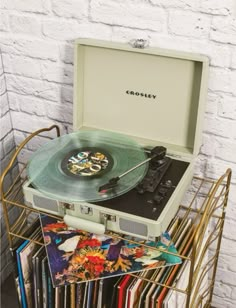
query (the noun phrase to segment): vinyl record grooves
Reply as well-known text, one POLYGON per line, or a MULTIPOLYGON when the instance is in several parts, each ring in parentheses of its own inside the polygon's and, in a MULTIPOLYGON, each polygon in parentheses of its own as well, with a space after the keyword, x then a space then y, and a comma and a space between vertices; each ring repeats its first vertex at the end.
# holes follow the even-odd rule
POLYGON ((116 187, 106 192, 99 192, 99 187, 105 184, 112 178, 120 175, 147 158, 145 153, 136 142, 121 134, 114 133, 103 131, 88 130, 75 132, 52 140, 39 149, 32 157, 28 165, 28 176, 33 186, 49 197, 67 202, 86 201, 92 202, 110 199, 125 193, 135 187, 138 182, 142 180, 146 172, 148 166, 145 164, 121 178, 116 187))

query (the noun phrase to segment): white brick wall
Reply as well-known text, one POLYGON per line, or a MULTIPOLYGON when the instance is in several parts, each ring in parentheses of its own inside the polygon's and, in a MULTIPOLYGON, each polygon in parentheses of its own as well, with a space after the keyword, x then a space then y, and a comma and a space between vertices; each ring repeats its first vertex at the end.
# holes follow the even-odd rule
MULTIPOLYGON (((128 0, 124 1, 120 0, 27 0, 1 0, 0 5, 0 41, 6 80, 6 86, 14 131, 15 140, 17 144, 31 132, 36 129, 56 123, 60 125, 65 133, 72 130, 73 67, 73 40, 78 37, 85 37, 126 42, 134 38, 143 38, 149 40, 151 46, 191 51, 208 55, 210 59, 210 66, 209 87, 201 152, 196 163, 195 173, 216 177, 220 176, 228 166, 233 170, 232 186, 226 223, 222 244, 222 248, 213 304, 217 307, 236 307, 236 271, 233 265, 235 260, 236 234, 235 230, 236 218, 236 204, 235 200, 236 184, 236 160, 235 155, 236 143, 236 0, 128 0)), ((32 144, 25 152, 22 161, 35 149, 36 144, 32 144)), ((6 116, 5 123, 9 123, 9 113, 5 103, 2 112, 6 116)), ((6 101, 6 96, 1 97, 6 101)))
POLYGON ((155 6, 150 5, 147 1, 121 1, 113 0, 109 1, 97 0, 92 0, 91 3, 90 15, 93 22, 99 22, 111 25, 116 25, 130 27, 140 29, 151 30, 155 31, 160 32, 166 28, 167 22, 167 14, 163 8, 155 6))
MULTIPOLYGON (((4 76, 4 72, 1 53, 0 54, 0 108, 0 146, 0 175, 2 170, 6 167, 12 154, 15 149, 15 144, 9 106, 5 80, 4 76)), ((0 269, 1 283, 7 278, 11 271, 12 265, 11 255, 9 250, 5 224, 3 217, 3 210, 2 205, 0 199, 0 226, 1 230, 0 235, 0 240, 1 244, 0 251, 1 264, 0 269)), ((15 208, 11 208, 9 211, 9 218, 11 222, 15 222, 14 221, 18 215, 18 210, 15 208)), ((12 181, 12 177, 10 173, 6 178, 4 188, 8 187, 12 181)))
POLYGON ((172 34, 177 35, 194 38, 199 38, 200 36, 202 40, 207 39, 210 27, 211 21, 211 17, 208 15, 204 15, 200 13, 178 10, 172 10, 169 14, 169 32, 172 34))

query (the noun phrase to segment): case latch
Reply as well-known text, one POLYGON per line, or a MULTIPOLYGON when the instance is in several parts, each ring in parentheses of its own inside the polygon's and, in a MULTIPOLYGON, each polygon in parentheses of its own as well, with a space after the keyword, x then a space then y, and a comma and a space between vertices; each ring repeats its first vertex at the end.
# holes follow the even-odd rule
POLYGON ((149 43, 148 40, 140 39, 134 39, 130 41, 130 45, 134 48, 144 49, 144 48, 148 47, 149 43))

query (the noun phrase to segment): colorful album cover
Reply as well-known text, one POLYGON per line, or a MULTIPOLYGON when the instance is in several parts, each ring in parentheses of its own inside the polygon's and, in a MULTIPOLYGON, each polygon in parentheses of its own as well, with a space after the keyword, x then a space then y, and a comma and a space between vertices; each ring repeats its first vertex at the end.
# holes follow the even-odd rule
POLYGON ((32 258, 33 254, 37 251, 38 247, 38 245, 37 244, 33 242, 29 242, 25 247, 20 253, 20 259, 24 284, 26 299, 26 303, 27 303, 26 307, 29 308, 34 306, 33 299, 34 298, 33 293, 33 269, 32 258))
POLYGON ((41 272, 42 278, 41 276, 42 282, 42 287, 43 303, 43 308, 47 308, 47 294, 48 290, 47 279, 47 257, 45 256, 41 262, 42 274, 41 272))
POLYGON ((48 262, 54 287, 66 284, 76 283, 91 280, 110 277, 155 268, 162 266, 169 266, 181 263, 181 259, 177 256, 172 255, 167 252, 177 253, 176 247, 172 244, 170 236, 167 232, 163 233, 161 237, 161 241, 157 242, 146 241, 144 244, 151 247, 149 248, 142 245, 143 240, 139 240, 141 244, 129 243, 130 235, 120 240, 107 235, 98 235, 81 230, 71 228, 61 221, 46 215, 40 215, 44 240, 48 257, 48 262), (160 250, 150 248, 154 247, 160 248, 160 250), (167 251, 161 251, 162 249, 167 251))
POLYGON ((47 306, 45 307, 50 308, 54 308, 55 306, 55 290, 53 288, 51 276, 49 272, 50 272, 48 263, 46 264, 47 266, 47 272, 46 270, 47 278, 47 306))
POLYGON ((45 250, 44 246, 41 246, 32 257, 32 263, 33 279, 33 283, 34 303, 34 308, 41 308, 43 305, 42 283, 42 269, 41 262, 42 260, 45 256, 45 250))
POLYGON ((19 278, 20 296, 21 306, 24 308, 28 307, 27 306, 26 295, 25 290, 24 279, 22 270, 22 266, 21 261, 20 254, 29 242, 30 241, 26 240, 17 248, 16 252, 17 264, 17 266, 19 278))

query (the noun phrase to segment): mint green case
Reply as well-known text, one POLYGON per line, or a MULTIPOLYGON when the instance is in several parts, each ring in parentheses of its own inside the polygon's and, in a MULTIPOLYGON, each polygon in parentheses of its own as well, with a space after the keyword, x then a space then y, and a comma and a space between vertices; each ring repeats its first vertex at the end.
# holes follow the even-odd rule
MULTIPOLYGON (((66 213, 66 221, 76 225, 75 218, 79 218, 78 223, 89 230, 102 233, 104 229, 104 213, 110 217, 106 227, 111 230, 154 240, 158 236, 165 230, 176 213, 181 200, 192 178, 194 160, 200 150, 202 131, 202 126, 207 89, 208 69, 208 57, 201 55, 148 47, 143 49, 135 48, 128 44, 123 44, 86 39, 80 39, 75 42, 74 71, 74 100, 73 125, 75 131, 83 129, 98 129, 122 133, 138 141, 141 146, 151 146, 162 145, 166 147, 168 155, 190 163, 185 173, 168 202, 157 221, 151 220, 84 202, 79 202, 71 205, 71 209, 64 210, 64 204, 56 199, 57 204, 54 208, 45 206, 48 212, 58 214, 62 216, 66 213), (120 223, 124 218, 127 223, 120 223)), ((35 208, 42 209, 40 203, 36 205, 32 194, 41 195, 26 186, 24 190, 28 200, 35 208)))

